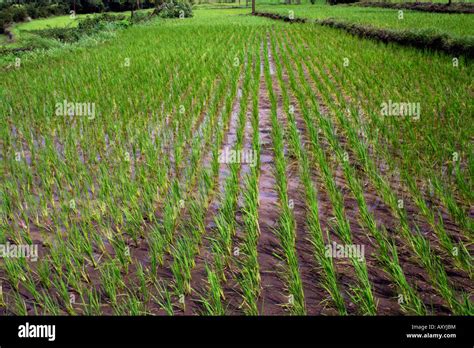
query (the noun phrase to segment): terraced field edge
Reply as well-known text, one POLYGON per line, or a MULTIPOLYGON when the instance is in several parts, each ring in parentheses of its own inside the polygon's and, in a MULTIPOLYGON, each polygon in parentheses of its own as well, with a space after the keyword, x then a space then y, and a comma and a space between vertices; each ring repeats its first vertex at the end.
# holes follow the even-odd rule
POLYGON ((472 39, 460 40, 447 35, 437 34, 430 34, 421 32, 409 31, 401 31, 377 28, 368 26, 340 21, 331 18, 320 20, 312 20, 304 18, 292 18, 275 13, 257 12, 253 15, 295 23, 313 23, 343 30, 358 37, 377 40, 386 43, 392 42, 421 49, 429 49, 444 52, 448 54, 465 56, 467 58, 474 59, 474 43, 472 39))

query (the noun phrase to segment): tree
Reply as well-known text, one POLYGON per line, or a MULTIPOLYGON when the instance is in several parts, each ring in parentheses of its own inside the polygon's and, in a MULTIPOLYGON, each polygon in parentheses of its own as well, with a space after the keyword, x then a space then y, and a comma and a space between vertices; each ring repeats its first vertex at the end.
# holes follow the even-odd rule
POLYGON ((135 17, 134 16, 134 11, 136 5, 136 9, 137 11, 140 7, 140 0, 131 0, 127 1, 131 4, 131 18, 135 17))

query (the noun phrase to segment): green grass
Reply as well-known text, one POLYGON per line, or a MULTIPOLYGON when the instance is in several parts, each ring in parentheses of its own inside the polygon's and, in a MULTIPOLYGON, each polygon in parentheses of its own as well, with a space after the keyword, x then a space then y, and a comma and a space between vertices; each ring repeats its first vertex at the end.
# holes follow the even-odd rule
POLYGON ((24 30, 33 30, 44 29, 49 27, 53 28, 58 27, 65 27, 69 26, 73 27, 77 26, 77 20, 88 16, 84 14, 79 14, 73 18, 69 15, 57 16, 46 18, 36 19, 29 22, 19 23, 15 25, 15 30, 18 32, 24 30))

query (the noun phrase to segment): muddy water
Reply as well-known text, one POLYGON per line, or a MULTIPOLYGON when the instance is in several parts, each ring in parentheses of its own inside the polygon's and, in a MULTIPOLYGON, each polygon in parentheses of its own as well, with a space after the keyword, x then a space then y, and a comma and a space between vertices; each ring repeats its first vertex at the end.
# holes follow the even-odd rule
MULTIPOLYGON (((313 253, 314 249, 310 241, 310 236, 306 226, 306 209, 304 188, 299 177, 299 168, 296 158, 288 153, 287 158, 288 167, 286 173, 287 178, 289 203, 293 206, 293 213, 295 217, 296 225, 296 239, 295 244, 298 259, 300 275, 302 280, 306 309, 308 315, 314 315, 331 314, 331 310, 324 307, 322 303, 327 295, 318 282, 320 275, 317 270, 317 267, 313 253)), ((279 121, 283 126, 285 130, 288 129, 286 114, 287 110, 283 110, 283 101, 281 87, 277 77, 273 75, 273 84, 278 100, 277 116, 279 121)), ((290 104, 294 109, 294 115, 300 137, 305 132, 300 113, 298 109, 296 101, 292 96, 289 89, 288 78, 283 70, 283 80, 290 97, 290 104)), ((276 71, 274 59, 280 59, 278 50, 268 57, 271 70, 276 71)))
MULTIPOLYGON (((343 244, 335 231, 335 219, 331 200, 324 185, 324 181, 318 168, 317 161, 311 153, 312 152, 307 129, 299 108, 299 102, 290 91, 290 103, 295 108, 295 119, 302 143, 306 148, 309 155, 311 170, 311 176, 314 187, 317 189, 318 209, 320 224, 324 234, 323 237, 327 246, 332 242, 343 244)), ((338 285, 345 302, 348 313, 353 314, 357 313, 357 308, 351 301, 349 295, 350 289, 356 282, 353 268, 349 260, 337 258, 334 262, 337 278, 338 285)), ((329 143, 320 129, 318 140, 318 145, 325 151, 329 149, 329 143)), ((333 315, 338 313, 332 308, 323 306, 321 314, 333 315)), ((287 90, 290 90, 286 68, 287 67, 283 67, 283 80, 288 86, 287 90)), ((327 293, 321 289, 314 289, 321 293, 325 300, 327 300, 327 293)), ((321 104, 319 107, 321 113, 325 111, 326 106, 321 104)), ((303 252, 300 248, 297 241, 298 252, 303 252)), ((309 286, 314 286, 315 279, 312 280, 313 284, 309 283, 309 286)), ((315 310, 308 306, 308 311, 315 310)), ((296 210, 297 219, 299 214, 296 210)))
POLYGON ((274 230, 278 227, 279 212, 278 199, 278 195, 276 189, 276 180, 274 176, 274 156, 271 135, 271 110, 269 96, 266 86, 263 70, 263 59, 268 59, 263 54, 263 45, 260 50, 261 58, 259 96, 259 134, 261 146, 261 164, 259 181, 258 185, 259 191, 259 207, 258 212, 259 216, 260 236, 257 247, 262 288, 261 295, 258 302, 259 312, 266 315, 276 315, 285 313, 281 305, 287 303, 288 299, 284 295, 284 285, 278 274, 282 269, 283 265, 281 261, 276 255, 282 255, 282 251, 277 237, 274 230))
MULTIPOLYGON (((224 302, 227 314, 232 315, 243 315, 241 308, 242 298, 237 280, 238 268, 236 262, 238 257, 233 254, 229 260, 229 265, 224 271, 226 281, 222 285, 224 296, 224 302)), ((237 130, 239 126, 239 113, 241 112, 242 94, 242 85, 243 81, 241 79, 236 99, 234 103, 228 132, 226 141, 222 149, 230 150, 235 148, 237 140, 237 130)), ((237 248, 239 249, 245 232, 240 227, 242 224, 241 214, 238 213, 241 206, 239 205, 237 207, 235 234, 232 238, 231 247, 233 251, 237 248)), ((219 180, 223 179, 223 186, 230 173, 230 168, 229 164, 222 163, 219 176, 219 180)), ((249 165, 245 163, 240 163, 239 182, 240 192, 243 192, 242 169, 249 171, 249 165)), ((245 128, 248 124, 248 112, 246 112, 246 120, 244 124, 244 136, 243 145, 248 144, 248 136, 245 128)), ((249 69, 247 60, 246 59, 244 70, 249 69)), ((224 187, 221 187, 221 194, 224 195, 224 187)), ((214 228, 214 222, 212 221, 210 227, 214 228)), ((239 204, 239 199, 236 203, 239 204)))
MULTIPOLYGON (((232 246, 233 254, 230 260, 230 264, 225 273, 227 280, 223 286, 225 301, 225 305, 229 314, 243 315, 242 300, 242 291, 238 282, 239 272, 239 261, 241 261, 243 255, 239 253, 245 243, 246 232, 244 229, 244 224, 242 211, 244 208, 244 201, 243 194, 246 189, 244 178, 251 173, 252 164, 244 161, 241 164, 239 176, 239 191, 237 201, 237 206, 235 219, 237 223, 236 226, 235 234, 232 238, 232 246), (237 254, 233 253, 237 250, 237 254)), ((251 120, 252 115, 251 108, 251 98, 248 97, 248 101, 243 132, 243 137, 242 148, 245 153, 250 153, 254 150, 252 146, 253 130, 251 120)), ((256 162, 256 154, 254 154, 254 159, 256 162)))
MULTIPOLYGON (((185 315, 198 314, 203 311, 200 301, 202 297, 206 296, 207 290, 207 274, 205 268, 206 264, 211 265, 213 258, 210 241, 207 237, 212 237, 215 227, 214 218, 218 213, 220 204, 220 200, 225 192, 225 183, 230 173, 230 168, 228 163, 220 163, 219 170, 215 192, 215 196, 208 207, 205 220, 206 231, 206 238, 202 238, 202 245, 199 252, 195 260, 195 266, 191 273, 191 285, 192 291, 191 298, 186 301, 185 315)), ((233 103, 229 124, 225 126, 227 130, 224 137, 220 152, 225 149, 233 149, 237 140, 236 135, 238 123, 238 115, 240 111, 242 76, 239 81, 239 85, 236 98, 233 103)), ((211 164, 211 157, 205 157, 205 163, 211 164)), ((229 292, 227 288, 226 292, 229 292)))

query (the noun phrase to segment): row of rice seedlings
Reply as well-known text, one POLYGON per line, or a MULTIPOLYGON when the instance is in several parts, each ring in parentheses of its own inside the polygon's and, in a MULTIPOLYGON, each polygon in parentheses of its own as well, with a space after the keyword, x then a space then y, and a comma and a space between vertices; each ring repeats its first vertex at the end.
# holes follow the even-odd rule
POLYGON ((245 235, 242 249, 243 259, 240 263, 240 271, 237 279, 242 290, 243 301, 242 305, 245 315, 259 315, 258 301, 261 291, 261 282, 257 248, 260 232, 258 208, 259 204, 259 194, 260 154, 259 119, 258 101, 260 82, 260 54, 254 50, 252 56, 253 68, 251 84, 251 90, 252 112, 251 120, 252 130, 252 149, 256 155, 255 164, 244 178, 244 189, 242 193, 243 199, 242 215, 244 224, 245 235))
POLYGON ((226 314, 226 309, 223 303, 224 296, 224 292, 221 284, 222 282, 220 272, 213 269, 206 263, 206 274, 208 285, 208 289, 206 297, 202 298, 203 313, 206 315, 217 316, 222 316, 226 314))
MULTIPOLYGON (((237 202, 239 186, 239 177, 241 162, 229 163, 230 173, 226 179, 222 201, 219 211, 215 219, 218 234, 215 239, 219 246, 216 245, 216 250, 222 250, 222 255, 226 257, 232 254, 232 238, 235 234, 236 227, 235 214, 237 206, 237 202)), ((237 152, 242 150, 243 139, 249 92, 249 85, 251 73, 251 68, 245 67, 245 75, 242 88, 242 95, 240 99, 240 107, 236 132, 236 139, 233 150, 237 152)))
POLYGON ((146 275, 145 270, 139 261, 135 261, 136 267, 134 275, 137 277, 137 284, 130 284, 124 277, 124 273, 130 277, 133 275, 127 271, 123 272, 123 265, 120 259, 114 258, 109 258, 101 263, 99 270, 100 289, 90 288, 83 289, 87 297, 81 293, 80 296, 82 300, 81 307, 84 314, 89 315, 98 315, 102 314, 102 308, 110 306, 114 315, 144 315, 148 314, 146 307, 151 295, 147 287, 149 282, 150 274, 146 275), (103 297, 108 298, 108 303, 104 304, 101 299, 103 297))
MULTIPOLYGON (((116 301, 112 306, 114 316, 115 315, 129 316, 144 315, 149 314, 146 307, 147 297, 149 296, 148 292, 143 293, 143 287, 132 284, 126 284, 125 281, 121 281, 118 274, 114 278, 114 267, 106 263, 106 268, 110 267, 109 274, 100 280, 108 280, 112 282, 106 287, 107 294, 112 291, 112 286, 115 286, 116 296, 116 301)), ((89 292, 89 304, 84 305, 84 312, 95 312, 102 306, 96 292, 89 292)), ((140 273, 140 266, 137 266, 137 280, 140 285, 144 281, 146 282, 144 273, 140 273)), ((110 263, 113 264, 115 260, 111 260, 110 263)))
MULTIPOLYGON (((214 186, 217 175, 212 179, 213 168, 219 165, 219 157, 213 156, 210 168, 210 172, 205 171, 201 179, 202 182, 200 186, 204 185, 204 190, 200 190, 199 194, 191 204, 189 213, 190 217, 189 224, 183 224, 184 235, 180 237, 181 244, 181 248, 177 249, 174 255, 174 260, 172 266, 172 271, 174 275, 176 291, 182 295, 191 293, 191 271, 195 264, 194 259, 197 252, 199 252, 199 246, 201 242, 202 236, 205 232, 205 221, 206 213, 210 200, 209 194, 210 190, 214 186), (190 229, 193 233, 187 233, 190 229)), ((226 95, 226 100, 222 116, 222 123, 216 122, 211 123, 214 129, 208 136, 219 134, 215 139, 219 147, 223 139, 223 135, 230 120, 230 116, 232 108, 232 101, 234 100, 239 80, 238 77, 245 67, 241 66, 232 70, 231 87, 231 92, 226 95)), ((204 299, 203 303, 204 308, 209 308, 209 304, 204 299)), ((211 289, 215 289, 216 285, 215 281, 211 289)))
POLYGON ((25 259, 21 258, 14 260, 8 259, 10 258, 5 258, 3 265, 4 274, 6 279, 12 288, 12 290, 7 294, 1 296, 5 298, 4 299, 5 307, 12 312, 17 315, 27 315, 27 311, 26 304, 20 293, 20 286, 22 281, 26 280, 25 276, 27 264, 25 259), (9 306, 11 296, 14 303, 14 309, 9 306))
MULTIPOLYGON (((412 175, 408 172, 406 168, 401 168, 401 177, 407 186, 415 204, 428 222, 435 232, 439 240, 441 245, 450 256, 454 258, 456 266, 460 269, 472 274, 472 269, 471 258, 465 245, 461 242, 456 245, 448 234, 444 227, 442 216, 438 212, 438 216, 429 208, 425 200, 421 191, 412 175)), ((369 127, 361 122, 358 112, 354 107, 348 106, 348 109, 351 113, 356 128, 363 130, 364 134, 371 134, 369 127)), ((387 161, 391 161, 392 157, 388 152, 387 148, 380 145, 380 142, 373 142, 373 149, 387 161)), ((343 107, 347 106, 340 90, 335 86, 332 88, 335 90, 338 101, 343 107)), ((373 116, 381 126, 377 129, 384 129, 385 125, 379 118, 373 116)), ((327 84, 333 84, 331 80, 325 75, 327 84)), ((369 112, 370 116, 375 114, 369 112)), ((339 76, 336 73, 332 76, 339 76)), ((364 88, 365 91, 369 89, 364 88)))
MULTIPOLYGON (((226 83, 221 83, 213 93, 209 93, 208 96, 215 94, 211 104, 203 122, 197 127, 197 131, 200 136, 193 138, 190 151, 190 155, 183 176, 185 181, 183 190, 177 179, 174 179, 163 208, 163 213, 162 226, 155 226, 150 234, 150 239, 149 243, 151 248, 152 266, 156 271, 157 265, 163 266, 164 256, 164 252, 171 252, 170 246, 173 239, 174 233, 179 223, 179 219, 184 213, 183 207, 186 201, 186 195, 193 189, 195 180, 199 177, 200 162, 202 158, 203 150, 211 141, 212 129, 215 125, 215 117, 217 114, 217 108, 226 89, 226 83)), ((182 123, 190 122, 183 118, 182 123)), ((205 99, 203 105, 208 104, 205 99)), ((225 74, 226 80, 229 75, 225 74)), ((177 129, 178 134, 181 132, 177 129)))
POLYGON ((26 274, 22 285, 30 284, 26 287, 28 291, 37 301, 33 304, 35 312, 37 312, 37 305, 43 309, 43 313, 47 313, 57 315, 66 312, 72 315, 82 312, 76 308, 78 304, 76 293, 81 299, 86 291, 84 284, 91 281, 82 271, 85 266, 85 259, 81 252, 76 250, 86 243, 72 242, 79 239, 73 235, 81 234, 80 229, 74 226, 71 230, 71 240, 64 241, 58 238, 55 248, 51 250, 50 255, 51 259, 43 258, 37 267, 35 272, 31 270, 31 263, 26 266, 29 270, 26 274), (40 278, 40 283, 34 280, 40 278), (39 286, 42 290, 37 290, 39 286))
MULTIPOLYGON (((336 272, 332 258, 326 256, 326 245, 324 240, 324 236, 319 217, 318 191, 312 181, 309 158, 306 150, 301 141, 299 132, 296 125, 296 121, 293 108, 290 105, 289 95, 286 85, 283 80, 281 59, 275 59, 280 87, 282 92, 283 108, 287 116, 288 137, 293 155, 296 157, 299 168, 300 177, 305 190, 306 216, 306 223, 310 236, 310 240, 314 248, 314 257, 322 273, 320 284, 329 293, 330 299, 326 301, 334 306, 340 315, 347 315, 347 310, 345 306, 344 300, 338 285, 336 272)), ((275 38, 272 34, 271 41, 273 52, 277 52, 275 42, 275 38)), ((284 62, 287 63, 287 58, 279 47, 280 56, 283 57, 284 62)), ((291 74, 290 81, 292 88, 296 88, 293 76, 291 74)), ((314 127, 310 127, 309 132, 314 131, 314 127)), ((310 137, 313 142, 315 137, 310 137)), ((329 244, 330 243, 329 236, 327 236, 329 244)))
MULTIPOLYGON (((226 98, 223 107, 219 121, 212 122, 211 134, 216 135, 212 147, 212 157, 209 171, 205 170, 200 181, 204 184, 205 190, 205 194, 201 193, 192 206, 194 208, 191 212, 192 217, 189 226, 193 226, 194 230, 199 225, 199 232, 195 234, 194 242, 194 246, 190 246, 194 253, 191 257, 194 259, 195 252, 199 252, 199 246, 201 243, 202 237, 206 231, 204 221, 211 197, 209 191, 214 189, 218 174, 219 160, 218 152, 224 138, 224 133, 230 119, 230 115, 234 93, 226 94, 226 98)), ((190 288, 191 276, 191 270, 194 266, 194 262, 192 259, 191 263, 192 267, 187 267, 187 275, 184 282, 185 293, 190 293, 192 289, 190 288)), ((175 257, 174 265, 175 281, 177 273, 182 273, 175 257)), ((237 76, 233 76, 232 81, 238 81, 237 76)), ((189 262, 180 262, 183 264, 189 264, 189 262)), ((178 286, 178 292, 180 291, 178 286)))
MULTIPOLYGON (((211 121, 206 124, 202 137, 196 137, 191 151, 193 159, 191 161, 194 174, 197 175, 198 189, 198 194, 189 197, 186 210, 189 215, 189 221, 182 221, 177 228, 181 227, 183 234, 178 237, 171 250, 173 261, 171 268, 174 280, 174 288, 176 293, 180 295, 187 295, 191 293, 191 271, 195 264, 194 260, 199 247, 201 237, 205 231, 204 220, 208 202, 208 194, 214 181, 209 179, 209 172, 202 168, 199 160, 204 152, 202 147, 201 140, 208 144, 211 140, 215 129, 216 119, 219 115, 216 108, 212 108, 213 110, 211 121)), ((227 86, 223 85, 216 97, 214 101, 214 106, 219 104, 227 86)))
POLYGON ((452 240, 451 236, 447 232, 444 226, 443 220, 440 212, 438 212, 438 216, 429 208, 424 198, 413 177, 405 171, 402 171, 402 175, 410 190, 410 192, 415 203, 434 231, 439 241, 441 246, 450 256, 454 258, 456 268, 466 271, 472 278, 472 258, 465 244, 461 241, 457 242, 452 240))
MULTIPOLYGON (((330 127, 322 127, 323 132, 343 169, 349 188, 358 202, 359 212, 360 215, 359 220, 374 238, 379 248, 379 253, 378 258, 404 300, 400 304, 403 309, 410 312, 421 315, 426 314, 426 310, 423 303, 416 292, 409 284, 406 279, 398 260, 396 244, 389 237, 384 228, 378 228, 374 216, 369 210, 364 197, 364 191, 361 183, 358 179, 354 168, 347 159, 345 152, 332 132, 326 132, 330 127)), ((288 57, 282 49, 282 56, 289 72, 290 84, 294 90, 301 90, 296 86, 303 85, 306 93, 301 95, 300 100, 311 100, 313 105, 312 109, 317 110, 318 106, 316 100, 312 94, 311 89, 305 79, 303 70, 300 62, 297 57, 293 57, 294 64, 290 65, 288 57), (299 74, 300 84, 296 80, 292 68, 295 65, 299 74)), ((311 120, 311 112, 308 113, 308 108, 303 108, 304 117, 308 126, 308 131, 311 141, 317 142, 317 132, 315 125, 319 123, 328 123, 327 118, 319 117, 314 121, 311 120)), ((298 134, 293 114, 289 112, 290 118, 290 125, 295 138, 298 134)), ((299 46, 294 45, 294 49, 299 52, 299 46)), ((307 155, 304 153, 304 161, 307 162, 307 155)))
MULTIPOLYGON (((328 161, 317 139, 312 139, 318 142, 312 142, 312 152, 316 159, 331 201, 333 208, 333 212, 336 219, 336 233, 346 245, 352 245, 352 234, 349 222, 345 215, 344 202, 342 194, 337 187, 328 161)), ((377 305, 368 276, 367 266, 364 257, 361 261, 357 255, 350 255, 350 259, 356 273, 357 279, 357 285, 352 287, 352 291, 351 298, 359 307, 362 314, 369 315, 375 315, 377 312, 377 305)), ((304 114, 309 114, 304 103, 305 97, 300 90, 295 92, 299 101, 304 114)), ((328 128, 328 124, 320 121, 323 117, 319 114, 319 110, 314 110, 319 116, 319 127, 328 132, 333 132, 332 128, 328 128)), ((310 120, 306 120, 307 128, 312 126, 308 126, 310 120)))
MULTIPOLYGON (((199 171, 198 186, 199 192, 191 198, 188 207, 189 221, 184 221, 182 224, 183 235, 179 237, 172 253, 173 261, 171 268, 174 278, 174 290, 177 295, 182 296, 187 295, 191 293, 191 271, 195 264, 195 256, 199 251, 202 237, 205 232, 205 226, 204 221, 206 212, 211 198, 210 191, 214 188, 217 172, 213 177, 213 169, 219 158, 214 156, 209 170, 202 170, 196 166, 195 171, 199 171)), ((214 117, 203 132, 207 140, 215 136, 212 150, 222 142, 223 137, 222 135, 225 129, 222 124, 228 122, 229 116, 230 104, 226 101, 232 99, 232 95, 226 94, 222 112, 219 113, 217 108, 228 86, 224 86, 217 95, 211 111, 214 117), (218 122, 216 116, 221 116, 218 122)))
MULTIPOLYGON (((235 218, 237 207, 237 203, 239 188, 239 175, 241 167, 240 161, 228 163, 230 168, 230 172, 224 184, 224 191, 222 192, 220 208, 214 219, 216 226, 216 231, 215 235, 210 237, 212 254, 212 264, 206 264, 206 270, 208 286, 207 294, 201 298, 204 313, 208 315, 224 315, 226 310, 223 300, 225 300, 222 284, 227 281, 225 274, 225 268, 233 263, 230 258, 232 254, 232 240, 235 235, 237 225, 235 218)), ((244 131, 250 88, 250 83, 252 75, 250 51, 255 48, 255 40, 253 40, 245 47, 244 60, 241 67, 244 73, 239 99, 239 112, 237 122, 236 137, 234 146, 232 150, 238 153, 242 148, 244 135, 244 131)), ((235 89, 233 94, 234 98, 237 91, 235 89)))
POLYGON ((99 270, 100 274, 101 285, 103 289, 104 293, 108 298, 112 307, 115 310, 117 310, 119 303, 118 304, 120 292, 125 288, 125 283, 122 278, 121 269, 120 265, 113 259, 112 259, 101 264, 101 266, 99 270))
MULTIPOLYGON (((438 177, 431 173, 425 175, 428 177, 429 186, 433 187, 434 191, 438 196, 442 204, 446 207, 448 211, 451 215, 456 223, 466 231, 465 235, 469 240, 472 243, 474 239, 474 221, 459 204, 449 188, 444 185, 442 180, 438 177)), ((472 161, 469 163, 473 163, 472 161)))
MULTIPOLYGON (((402 172, 407 174, 411 179, 415 173, 418 182, 422 182, 422 186, 428 187, 431 196, 437 196, 456 222, 463 228, 468 231, 474 230, 474 223, 454 197, 453 192, 458 192, 468 201, 472 199, 470 185, 465 182, 465 178, 470 178, 469 174, 462 174, 460 158, 453 157, 453 161, 446 161, 448 169, 454 176, 458 184, 457 188, 451 186, 446 181, 449 177, 440 178, 439 171, 431 165, 427 165, 420 161, 400 161, 396 159, 402 172)), ((401 149, 400 159, 407 159, 413 157, 413 144, 419 143, 412 118, 396 118, 396 124, 390 124, 391 118, 385 118, 375 117, 377 113, 369 113, 371 122, 366 124, 368 138, 374 139, 373 144, 378 147, 382 154, 388 154, 390 162, 395 162, 387 148, 387 139, 394 149, 401 149), (396 132, 390 131, 394 127, 399 128, 403 125, 407 131, 404 135, 408 138, 401 142, 396 132)), ((338 80, 340 86, 352 85, 358 99, 364 100, 368 107, 379 111, 380 105, 377 101, 384 100, 383 95, 387 90, 385 85, 380 81, 369 80, 361 77, 368 76, 369 68, 366 64, 361 64, 353 53, 347 52, 348 59, 350 59, 352 68, 345 71, 343 75, 339 74, 333 74, 338 80)), ((431 139, 430 145, 434 153, 439 154, 437 158, 444 158, 447 146, 431 139)), ((427 101, 422 105, 434 104, 434 99, 439 97, 441 93, 425 93, 423 98, 427 101)), ((423 127, 424 136, 435 140, 438 134, 431 134, 431 127, 423 127)), ((405 79, 396 73, 392 80, 393 85, 402 85, 405 79)), ((467 150, 462 152, 468 157, 467 162, 471 164, 469 154, 473 144, 467 143, 462 147, 467 150)), ((451 99, 444 101, 448 106, 460 105, 451 99)), ((414 81, 420 88, 426 88, 421 79, 414 81)), ((453 118, 460 113, 454 110, 450 112, 453 118)), ((355 114, 355 121, 361 122, 359 115, 355 114)), ((457 71, 452 73, 452 76, 461 77, 462 74, 457 75, 457 71)), ((460 264, 466 266, 464 260, 458 260, 460 264)), ((460 84, 458 80, 452 84, 460 84)), ((393 90, 389 97, 393 98, 393 90)), ((423 67, 417 66, 418 71, 423 67)), ((417 124, 423 121, 417 120, 417 124)), ((430 220, 430 216, 425 217, 430 220)), ((334 69, 334 65, 330 68, 334 69)))
POLYGON ((278 227, 276 232, 279 238, 284 253, 285 263, 287 269, 284 275, 287 288, 289 295, 289 300, 286 306, 292 314, 299 315, 304 315, 306 311, 302 281, 300 275, 295 243, 296 235, 296 222, 289 201, 287 189, 287 179, 286 172, 287 164, 284 153, 284 131, 278 119, 277 110, 277 99, 272 86, 272 77, 270 72, 269 49, 266 37, 263 44, 264 64, 264 73, 266 84, 271 106, 271 120, 272 126, 271 133, 274 151, 276 187, 279 197, 281 212, 278 227))
POLYGON ((210 129, 215 121, 211 121, 216 117, 217 111, 217 106, 220 101, 221 97, 225 91, 226 86, 224 82, 217 87, 215 96, 209 107, 208 114, 205 119, 203 129, 200 129, 202 133, 200 137, 194 137, 191 146, 189 164, 188 169, 183 177, 184 183, 180 184, 177 178, 172 179, 172 183, 164 202, 162 220, 161 225, 155 224, 149 234, 149 244, 151 251, 151 257, 152 267, 155 273, 158 266, 163 266, 164 260, 164 254, 171 251, 170 246, 173 240, 175 231, 178 225, 180 217, 182 216, 187 194, 194 186, 194 180, 197 178, 199 166, 203 151, 203 148, 209 144, 211 139, 210 129), (184 185, 184 189, 180 188, 184 185))
MULTIPOLYGON (((27 303, 22 297, 25 288, 30 294, 32 299, 30 304, 36 314, 41 309, 36 305, 35 300, 46 315, 48 312, 48 308, 44 305, 49 305, 51 302, 55 302, 54 309, 50 309, 50 314, 55 314, 60 312, 59 305, 55 299, 53 299, 49 293, 42 291, 38 291, 35 282, 32 277, 33 273, 27 260, 23 257, 16 259, 5 258, 2 267, 6 278, 5 279, 10 285, 12 289, 7 295, 5 293, 4 304, 7 309, 18 315, 28 315, 27 303), (8 307, 13 297, 15 308, 8 307)), ((52 279, 48 279, 48 283, 52 283, 52 279)))
MULTIPOLYGON (((455 314, 466 314, 472 311, 469 301, 464 294, 462 303, 456 298, 454 290, 450 284, 445 270, 438 256, 432 253, 429 242, 423 236, 416 225, 417 234, 412 233, 409 226, 406 211, 400 203, 398 198, 391 188, 387 180, 378 173, 376 166, 368 151, 367 144, 359 140, 356 132, 350 125, 348 120, 340 109, 336 108, 331 97, 327 85, 322 83, 320 77, 323 73, 316 74, 312 63, 305 63, 312 79, 318 88, 326 103, 330 106, 347 135, 350 147, 353 149, 367 174, 385 202, 400 221, 400 229, 401 235, 412 249, 417 257, 421 264, 427 271, 435 288, 446 301, 455 314)), ((301 37, 304 42, 309 41, 301 37)))
POLYGON ((63 241, 58 233, 54 247, 50 251, 51 263, 53 267, 51 289, 58 292, 58 296, 63 306, 65 306, 68 312, 77 312, 76 293, 82 298, 86 291, 86 287, 90 286, 91 281, 88 275, 84 271, 88 265, 86 262, 86 248, 91 248, 91 241, 84 235, 85 228, 82 224, 80 227, 73 226, 67 234, 71 237, 63 241))
MULTIPOLYGON (((173 123, 170 127, 175 133, 174 136, 178 143, 173 145, 175 165, 175 170, 178 177, 180 176, 182 167, 183 157, 187 149, 190 149, 185 145, 189 145, 189 141, 193 141, 192 132, 197 130, 199 127, 190 122, 189 116, 193 117, 196 113, 198 115, 201 113, 194 110, 186 111, 184 105, 180 105, 179 108, 178 117, 172 119, 173 123)), ((207 100, 203 98, 198 94, 193 95, 193 99, 197 99, 198 109, 200 109, 206 105, 207 100)), ((189 172, 192 168, 187 161, 185 164, 184 173, 189 172)), ((212 81, 202 81, 201 83, 204 87, 212 81)), ((209 96, 213 94, 212 89, 208 95, 209 96)), ((211 82, 215 82, 215 80, 211 82)))

